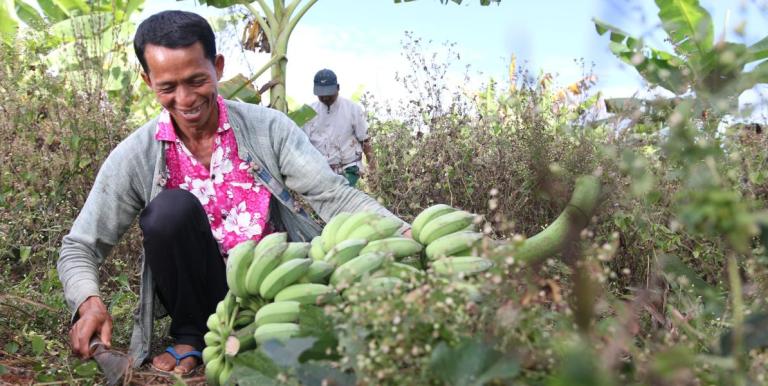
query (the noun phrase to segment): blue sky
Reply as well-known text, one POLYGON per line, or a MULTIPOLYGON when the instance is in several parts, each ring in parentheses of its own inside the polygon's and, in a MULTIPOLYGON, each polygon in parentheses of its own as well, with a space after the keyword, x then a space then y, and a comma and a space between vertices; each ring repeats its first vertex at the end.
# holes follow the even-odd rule
MULTIPOLYGON (((427 46, 439 52, 443 42, 453 42, 462 59, 454 68, 454 81, 458 82, 466 64, 470 66, 470 73, 478 83, 490 76, 506 80, 508 60, 513 53, 533 73, 541 71, 555 74, 559 83, 564 85, 578 80, 583 74, 583 67, 574 61, 582 58, 587 66, 594 64, 594 73, 599 80, 595 88, 611 96, 630 95, 642 88, 641 78, 609 53, 607 36, 598 37, 591 19, 596 17, 646 39, 655 47, 664 47, 663 35, 659 33, 657 9, 652 0, 502 0, 500 5, 480 7, 477 0, 465 0, 463 5, 450 4, 443 5, 437 0, 421 0, 396 5, 392 0, 319 0, 300 22, 289 43, 288 94, 302 104, 314 100, 311 93, 312 77, 319 68, 332 68, 338 75, 343 95, 350 95, 360 87, 382 98, 402 98, 402 88, 394 79, 395 71, 408 71, 400 47, 406 31, 412 31, 414 36, 433 42, 427 46)), ((768 0, 699 0, 712 15, 717 37, 726 30, 726 39, 751 44, 768 35, 768 0), (738 36, 732 31, 742 22, 747 22, 744 36, 738 36)), ((224 48, 228 61, 225 77, 240 72, 247 72, 246 62, 257 68, 269 59, 266 54, 255 54, 245 57, 231 48, 224 48)), ((142 16, 166 9, 181 8, 212 16, 220 12, 214 8, 197 5, 191 0, 179 1, 148 1, 142 16)))

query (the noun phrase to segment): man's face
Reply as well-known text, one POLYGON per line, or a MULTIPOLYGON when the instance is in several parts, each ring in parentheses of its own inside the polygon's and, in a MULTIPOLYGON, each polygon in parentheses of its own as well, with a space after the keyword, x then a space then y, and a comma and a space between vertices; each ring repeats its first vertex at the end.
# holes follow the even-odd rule
POLYGON ((223 72, 224 60, 221 55, 217 55, 213 64, 204 54, 202 44, 198 42, 190 46, 181 48, 170 48, 154 45, 147 45, 144 52, 148 68, 149 74, 142 73, 142 77, 148 86, 155 92, 158 102, 169 112, 177 127, 184 133, 195 131, 215 130, 218 125, 217 102, 217 84, 223 72))
POLYGON ((324 104, 328 107, 330 107, 336 100, 339 94, 338 95, 338 90, 332 95, 322 96, 318 96, 318 99, 324 104))

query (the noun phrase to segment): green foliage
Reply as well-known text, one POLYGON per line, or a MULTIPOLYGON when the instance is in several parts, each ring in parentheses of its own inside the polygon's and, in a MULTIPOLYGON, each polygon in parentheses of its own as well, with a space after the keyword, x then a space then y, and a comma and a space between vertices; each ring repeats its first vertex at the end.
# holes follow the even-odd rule
MULTIPOLYGON (((0 47, 0 107, 7 119, 0 120, 0 146, 5 157, 0 179, 0 258, 4 268, 0 274, 0 341, 4 342, 4 350, 31 358, 33 373, 19 372, 16 366, 10 383, 27 383, 33 379, 39 382, 62 380, 66 382, 91 384, 94 376, 93 365, 84 363, 70 356, 67 327, 72 316, 65 303, 55 266, 61 241, 87 196, 98 168, 111 149, 134 128, 130 121, 130 103, 141 99, 127 82, 118 88, 110 88, 113 75, 128 73, 127 55, 117 56, 116 45, 103 50, 96 44, 105 22, 117 29, 128 27, 114 24, 121 14, 117 10, 108 17, 96 16, 80 18, 81 8, 66 8, 72 17, 61 21, 56 26, 40 25, 32 29, 32 19, 26 20, 25 34, 0 47), (65 38, 77 43, 72 54, 72 71, 53 67, 50 58, 65 38), (63 23, 71 22, 66 33, 63 23)), ((102 268, 103 297, 113 315, 115 323, 113 343, 125 347, 128 341, 135 303, 138 298, 136 268, 138 253, 138 233, 135 228, 115 250, 115 254, 102 268)), ((57 2, 56 8, 78 3, 57 2)), ((46 13, 43 23, 53 19, 46 13)), ((96 10, 97 6, 90 2, 89 9, 96 10)))
POLYGON ((467 340, 452 348, 444 342, 439 343, 432 354, 430 368, 437 378, 450 385, 484 385, 495 380, 502 380, 511 378, 519 374, 519 365, 515 359, 503 356, 503 354, 484 344, 471 340, 467 340))
POLYGON ((0 40, 6 43, 11 42, 15 36, 18 25, 18 21, 13 8, 13 0, 4 0, 0 2, 0 40))
POLYGON ((588 347, 580 342, 566 348, 561 366, 555 370, 555 374, 547 383, 548 386, 601 386, 610 385, 611 383, 606 375, 602 373, 600 366, 597 362, 595 353, 588 347))
POLYGON ((241 101, 246 103, 259 104, 261 100, 261 97, 259 93, 249 81, 241 74, 237 74, 237 75, 224 81, 220 81, 218 85, 219 92, 224 98, 241 101))
POLYGON ((721 41, 714 42, 713 24, 710 14, 695 0, 656 0, 663 28, 675 50, 674 54, 646 46, 640 38, 633 37, 619 28, 595 19, 594 21, 598 34, 610 33, 610 50, 624 62, 631 65, 652 85, 662 87, 678 95, 692 91, 698 96, 695 100, 703 110, 710 110, 719 116, 723 115, 735 106, 739 94, 759 83, 768 83, 768 65, 764 62, 759 64, 751 71, 745 71, 746 65, 768 58, 768 51, 765 50, 767 37, 749 47, 740 43, 721 41))
POLYGON ((288 115, 297 125, 297 126, 301 127, 307 122, 313 118, 317 115, 313 108, 305 104, 299 108, 288 113, 288 115))

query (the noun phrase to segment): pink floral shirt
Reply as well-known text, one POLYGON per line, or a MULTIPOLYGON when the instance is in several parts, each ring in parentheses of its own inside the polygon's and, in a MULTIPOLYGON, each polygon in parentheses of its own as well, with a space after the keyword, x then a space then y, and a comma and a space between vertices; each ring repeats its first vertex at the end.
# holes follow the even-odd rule
POLYGON ((269 232, 265 231, 271 193, 249 173, 249 164, 239 157, 235 135, 229 124, 226 106, 220 95, 217 100, 219 111, 218 129, 210 164, 210 171, 197 161, 176 134, 168 110, 162 110, 155 135, 156 140, 165 142, 167 174, 166 189, 180 188, 191 192, 198 198, 206 212, 214 237, 219 244, 220 249, 224 254, 240 242, 247 240, 258 241, 269 232))

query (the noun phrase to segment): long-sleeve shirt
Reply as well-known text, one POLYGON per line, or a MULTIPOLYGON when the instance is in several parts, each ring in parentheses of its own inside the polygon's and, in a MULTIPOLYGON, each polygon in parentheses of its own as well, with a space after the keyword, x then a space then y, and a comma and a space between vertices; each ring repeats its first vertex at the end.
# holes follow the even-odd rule
POLYGON ((362 142, 369 138, 368 127, 364 111, 359 104, 345 98, 339 97, 330 107, 317 100, 311 106, 318 114, 302 127, 312 143, 325 157, 334 170, 338 172, 345 167, 355 165, 362 168, 362 142))

